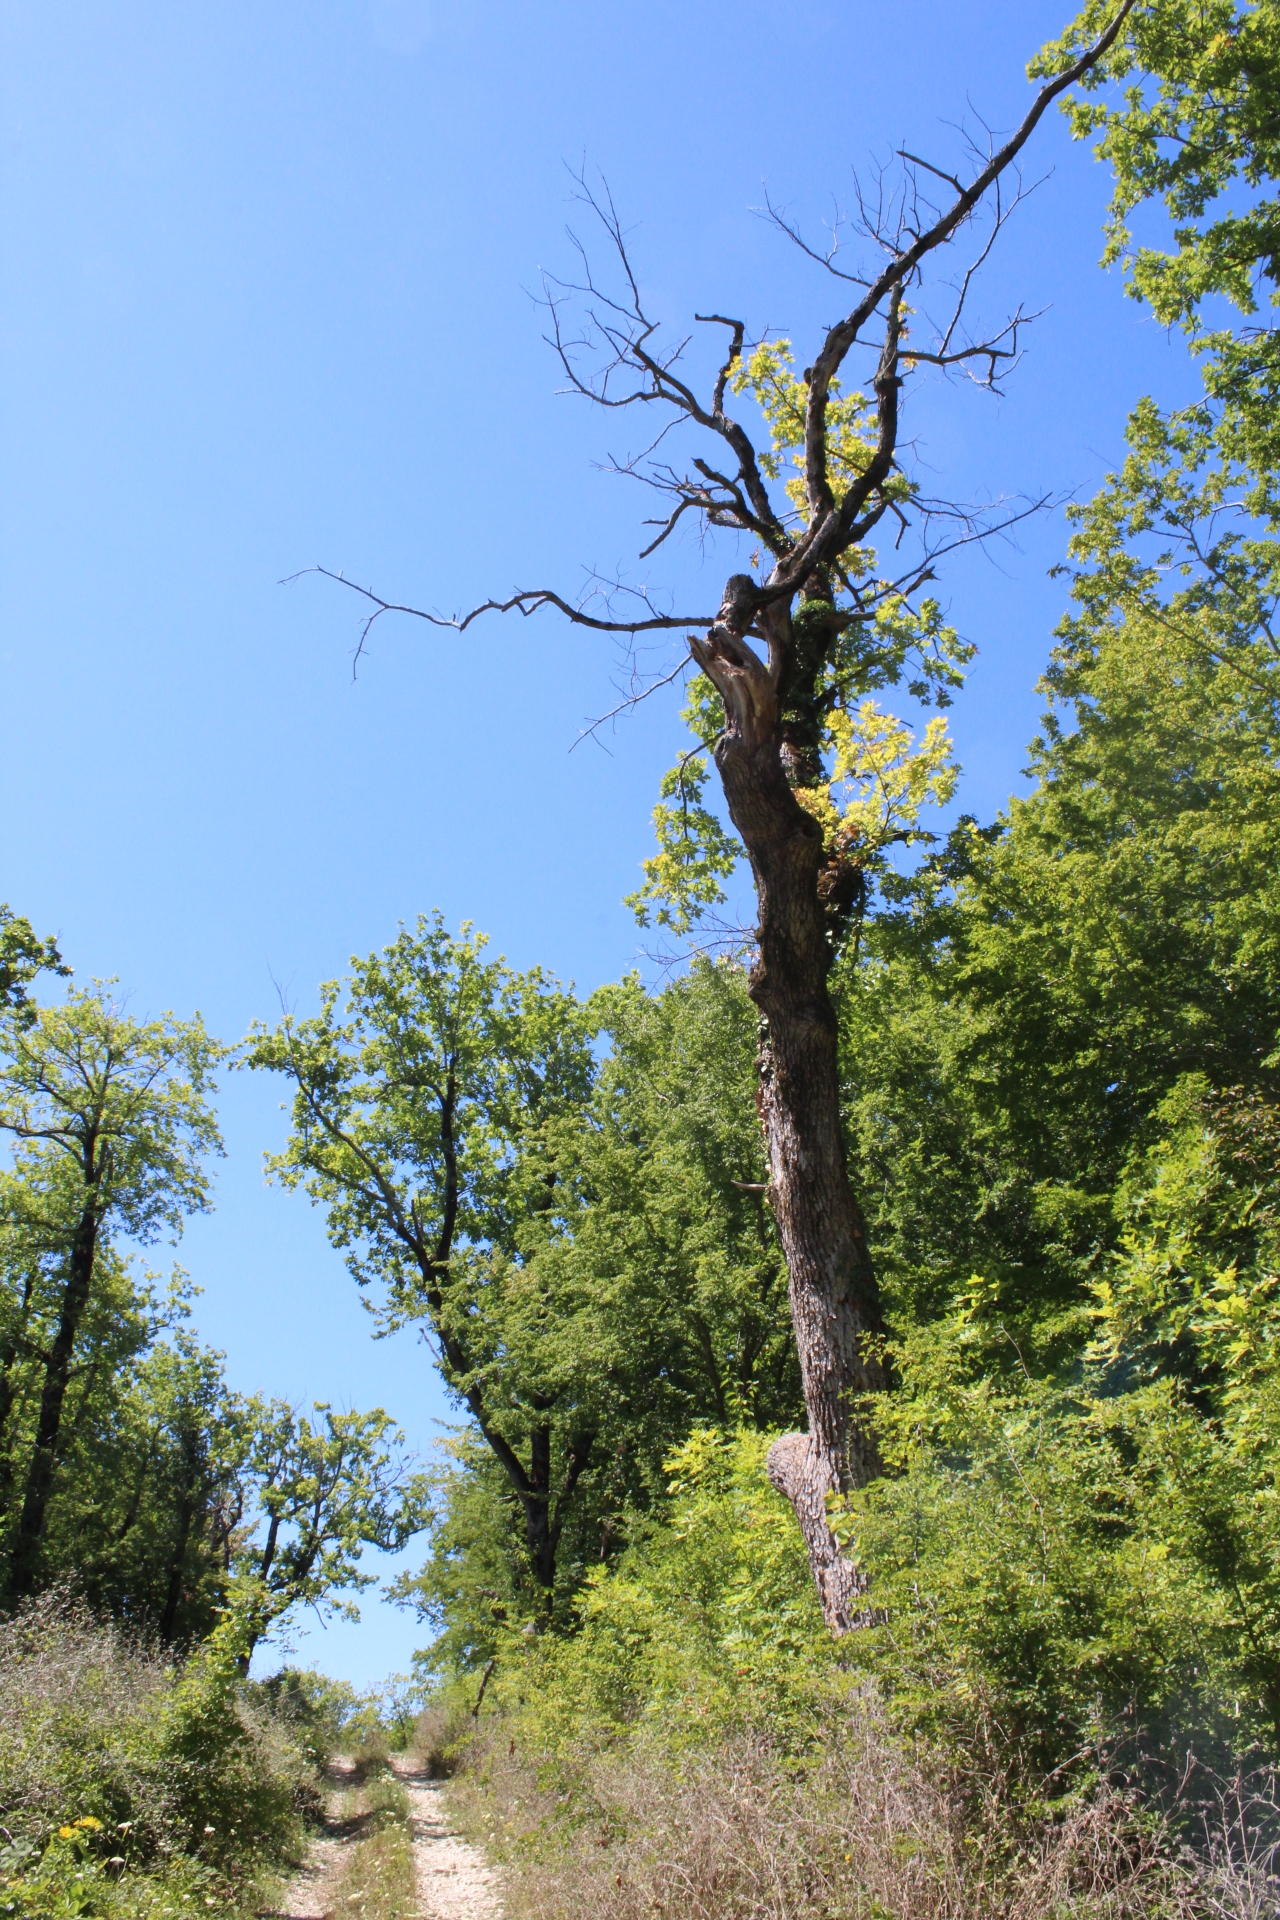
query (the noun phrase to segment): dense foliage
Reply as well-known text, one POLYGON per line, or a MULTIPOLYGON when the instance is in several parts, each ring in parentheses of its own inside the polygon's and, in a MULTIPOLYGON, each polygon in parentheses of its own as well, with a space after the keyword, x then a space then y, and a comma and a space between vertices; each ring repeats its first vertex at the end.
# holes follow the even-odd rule
MULTIPOLYGON (((840 1536, 871 1577, 868 1625, 841 1649, 839 1669, 873 1687, 894 1720, 965 1776, 1078 1785, 1110 1768, 1167 1796, 1189 1777, 1274 1760, 1280 1745, 1280 1404, 1276 1401, 1280 919, 1273 850, 1280 821, 1274 405, 1272 142, 1276 97, 1274 7, 1167 3, 1136 8, 1127 34, 1072 115, 1116 169, 1112 249, 1138 295, 1189 334, 1188 405, 1169 414, 1144 399, 1131 415, 1125 464, 1071 514, 1066 613, 1043 685, 1050 706, 1030 756, 1034 789, 991 826, 963 818, 914 870, 879 862, 859 930, 836 959, 848 1143, 888 1306, 895 1388, 875 1409, 887 1472, 832 1511, 840 1536), (1176 226, 1169 244, 1131 247, 1121 223, 1164 202, 1176 226)), ((755 1443, 731 1404, 705 1390, 668 1462, 669 1484, 634 1502, 577 1592, 575 1633, 552 1641, 496 1630, 453 1634, 478 1609, 465 1572, 485 1501, 464 1446, 455 1461, 432 1594, 448 1628, 440 1649, 464 1666, 498 1661, 488 1691, 532 1750, 567 1755, 609 1733, 678 1750, 762 1717, 798 1751, 823 1725, 839 1675, 819 1637, 790 1645, 779 1696, 759 1664, 806 1609, 804 1570, 772 1555, 784 1507, 741 1477, 755 1443)), ((627 1232, 594 1197, 563 1229, 601 1275, 627 1232)), ((738 1190, 723 1167, 705 1204, 720 1236, 738 1190)), ((1101 23, 1093 7, 1062 46, 1081 46, 1101 23)), ((740 975, 711 972, 748 1015, 740 975)), ((756 376, 786 381, 785 358, 756 376)))
POLYGON ((281 1719, 238 1685, 235 1634, 217 1631, 197 1657, 182 1666, 98 1620, 55 1588, 0 1625, 0 1794, 7 1843, 0 1852, 0 1911, 33 1920, 68 1920, 74 1915, 127 1916, 171 1913, 186 1902, 234 1916, 257 1907, 261 1871, 284 1862, 298 1845, 302 1817, 314 1793, 309 1756, 281 1719))
MULTIPOLYGON (((968 654, 931 602, 909 618, 889 585, 869 587, 879 652, 810 679, 794 787, 845 879, 828 901, 845 1139, 885 1306, 888 1391, 867 1398, 884 1472, 826 1509, 842 1551, 867 1577, 856 1631, 836 1642, 825 1625, 793 1511, 764 1473, 768 1446, 805 1414, 756 1095, 763 1032, 739 951, 648 988, 632 975, 583 999, 538 968, 514 973, 473 930, 426 917, 321 992, 319 1013, 251 1033, 242 1063, 289 1080, 292 1124, 271 1171, 316 1204, 384 1332, 421 1330, 459 1424, 420 1473, 388 1416, 239 1395, 189 1327, 191 1288, 139 1268, 140 1251, 209 1204, 218 1044, 196 1019, 135 1020, 105 987, 37 994, 67 970, 55 943, 0 907, 0 1588, 0 1913, 148 1912, 170 1897, 235 1908, 257 1867, 294 1845, 314 1763, 373 1710, 298 1673, 250 1687, 252 1653, 302 1605, 351 1610, 367 1545, 392 1550, 426 1528, 426 1561, 396 1589, 431 1629, 418 1677, 436 1689, 428 1738, 442 1766, 468 1748, 513 1855, 557 1846, 571 1897, 620 1914, 661 1908, 664 1808, 702 1911, 747 1911, 770 1873, 798 1912, 1042 1912, 1088 1897, 1109 1913, 1254 1911, 1171 1857, 1159 1818, 1193 1833, 1209 1781, 1280 1764, 1280 699, 1275 147, 1280 101, 1280 9, 1273 0, 1145 0, 1067 111, 1115 173, 1107 257, 1189 346, 1185 407, 1134 406, 1123 465, 1070 514, 1064 595, 1028 792, 992 823, 923 824, 957 787, 941 721, 915 736, 869 698, 923 657, 918 694, 944 700, 968 654), (877 1837, 857 1806, 865 1782, 896 1810, 877 1837), (737 1853, 707 1836, 720 1775, 737 1853), (857 1888, 842 1883, 846 1841, 867 1863, 857 1888)), ((724 716, 704 681, 686 710, 696 746, 667 781, 637 912, 687 934, 739 856, 697 766, 724 716)), ((775 479, 795 460, 804 395, 783 340, 735 359, 731 382, 762 409, 775 479)), ((870 459, 865 398, 850 393, 830 413, 838 485, 870 459)), ((1037 67, 1057 73, 1110 11, 1092 2, 1037 67)), ((388 1845, 407 1874, 402 1808, 388 1845)))

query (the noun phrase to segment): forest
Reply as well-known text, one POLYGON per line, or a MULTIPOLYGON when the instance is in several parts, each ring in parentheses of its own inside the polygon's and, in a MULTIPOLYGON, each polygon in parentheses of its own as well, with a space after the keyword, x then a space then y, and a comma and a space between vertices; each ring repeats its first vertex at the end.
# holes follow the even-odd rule
MULTIPOLYGON (((533 611, 544 647, 564 628, 681 640, 682 732, 630 906, 647 962, 589 993, 502 959, 481 930, 408 900, 394 936, 294 1010, 223 1040, 196 1015, 143 1015, 13 899, 0 923, 0 1915, 298 1914, 289 1882, 320 1832, 355 1840, 327 1913, 369 1920, 464 1911, 417 1904, 404 1765, 435 1782, 510 1920, 951 1920, 1280 1914, 1280 327, 1280 0, 1093 0, 1030 60, 1026 118, 945 167, 906 151, 874 182, 838 254, 774 216, 845 317, 797 339, 716 314, 688 319, 715 362, 705 383, 651 316, 631 237, 606 187, 582 171, 583 263, 545 307, 556 372, 582 401, 641 415, 646 555, 696 525, 727 581, 700 615, 673 614, 655 587, 539 585, 446 617, 331 572, 316 591, 358 595, 364 637, 417 615, 431 647, 533 611), (1183 349, 1179 404, 1133 395, 1122 461, 1092 498, 971 506, 915 457, 911 399, 926 379, 967 381, 975 409, 1014 375, 1031 319, 974 320, 986 261, 1015 211, 1041 129, 1061 113, 1109 176, 1101 264, 1183 349), (170 1251, 213 1202, 220 1085, 265 1082, 285 1104, 267 1178, 320 1221, 381 1338, 408 1332, 448 1394, 449 1431, 419 1457, 388 1412, 235 1391, 170 1251), (948 727, 974 654, 946 568, 1035 510, 1057 515, 1059 603, 1023 791, 991 819, 971 813, 948 727), (379 1554, 411 1549, 393 1596, 419 1624, 415 1672, 370 1695, 291 1662, 288 1633, 307 1609, 354 1618, 379 1554)), ((637 670, 627 707, 662 688, 637 670)))

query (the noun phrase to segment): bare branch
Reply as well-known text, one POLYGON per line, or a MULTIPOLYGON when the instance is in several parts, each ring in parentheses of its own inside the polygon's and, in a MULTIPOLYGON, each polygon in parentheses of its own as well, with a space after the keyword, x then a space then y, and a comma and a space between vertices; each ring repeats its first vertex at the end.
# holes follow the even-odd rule
POLYGON ((988 365, 986 377, 978 383, 994 392, 1001 391, 993 385, 997 363, 1007 363, 1007 372, 1023 357, 1017 341, 1019 330, 1039 318, 1043 310, 1027 315, 1020 307, 1002 329, 987 341, 973 343, 950 352, 944 347, 936 352, 913 348, 903 354, 905 363, 931 364, 943 369, 986 358, 988 365), (998 343, 1006 339, 1011 343, 1006 348, 998 343))
POLYGON ((650 684, 637 693, 629 696, 608 712, 592 722, 579 732, 570 751, 583 741, 594 737, 603 726, 623 713, 631 710, 647 699, 654 693, 669 685, 688 669, 692 663, 687 657, 679 662, 671 672, 650 684))
POLYGON ((644 523, 648 525, 661 524, 662 530, 649 545, 640 550, 639 558, 647 558, 662 544, 674 530, 682 515, 691 508, 701 508, 707 510, 706 501, 692 493, 681 499, 665 523, 650 521, 644 523))
POLYGON ((732 320, 720 315, 703 315, 694 313, 695 321, 706 324, 714 323, 728 326, 733 332, 728 354, 717 378, 713 399, 713 412, 722 413, 727 381, 735 364, 741 357, 745 332, 744 322, 732 320))
MULTIPOLYGON (((728 327, 729 345, 706 404, 677 369, 688 342, 660 352, 657 322, 646 313, 621 221, 607 184, 598 191, 577 173, 578 196, 603 227, 622 278, 613 293, 601 285, 576 234, 569 237, 583 265, 580 283, 543 278, 553 346, 572 390, 609 408, 658 403, 672 411, 667 423, 642 453, 610 465, 668 495, 673 502, 641 556, 651 556, 693 511, 709 526, 745 533, 767 549, 775 563, 764 585, 752 586, 743 627, 769 640, 769 678, 776 685, 781 666, 771 609, 786 605, 824 568, 850 597, 849 620, 863 620, 890 593, 912 592, 931 578, 939 556, 1004 531, 1043 503, 1036 503, 994 527, 960 509, 944 509, 897 488, 900 396, 904 373, 916 365, 980 369, 972 376, 989 389, 1018 358, 1020 329, 1033 317, 1019 308, 998 332, 976 342, 959 331, 971 285, 1023 189, 1006 206, 1001 183, 1051 103, 1090 71, 1113 45, 1138 0, 1121 0, 1106 30, 1070 67, 1042 86, 1015 132, 998 149, 989 141, 969 184, 903 148, 898 157, 954 189, 953 202, 941 212, 929 203, 914 172, 890 187, 882 168, 871 190, 855 181, 861 227, 888 255, 875 275, 865 279, 837 268, 838 224, 828 253, 820 256, 770 203, 769 214, 806 254, 861 290, 853 309, 829 329, 806 379, 803 472, 808 505, 801 525, 788 505, 775 506, 753 440, 724 408, 746 344, 745 322, 717 313, 695 315, 697 322, 728 327), (881 326, 875 378, 875 449, 838 498, 828 471, 827 415, 832 389, 847 356, 873 319, 881 326), (994 187, 992 231, 961 277, 950 318, 930 348, 908 342, 903 323, 904 300, 927 257, 950 242, 994 187), (921 528, 923 552, 898 580, 871 582, 842 561, 890 513, 898 522, 897 546, 912 522, 921 528), (664 435, 682 420, 717 435, 735 458, 726 468, 694 457, 695 478, 653 460, 664 435), (586 301, 585 330, 572 336, 563 321, 570 297, 586 301), (936 546, 928 529, 938 517, 960 521, 960 536, 936 546), (598 356, 594 372, 580 365, 585 352, 598 356)), ((310 569, 349 588, 369 605, 352 662, 354 672, 373 627, 384 614, 401 613, 462 633, 484 613, 558 611, 574 625, 605 633, 711 629, 712 650, 693 642, 695 657, 751 679, 753 662, 731 658, 716 637, 718 616, 665 613, 639 588, 596 580, 576 603, 550 588, 520 589, 451 617, 388 599, 320 565, 310 569), (633 616, 618 618, 615 595, 630 596, 633 616)), ((607 720, 644 696, 632 695, 607 720)))
POLYGON ((283 579, 280 584, 287 584, 312 572, 343 585, 373 604, 375 609, 363 625, 354 661, 358 661, 372 625, 386 613, 401 613, 426 621, 431 625, 463 632, 484 613, 517 611, 525 617, 551 605, 573 623, 603 632, 632 633, 649 630, 712 626, 716 616, 665 616, 652 611, 652 603, 635 589, 615 586, 614 590, 635 593, 650 611, 646 616, 630 620, 603 619, 589 614, 550 589, 520 590, 504 601, 491 599, 471 609, 465 615, 448 617, 405 604, 387 602, 373 591, 347 579, 345 575, 316 564, 283 579))
MULTIPOLYGON (((570 235, 584 263, 584 281, 576 285, 543 278, 547 305, 553 319, 549 338, 574 391, 616 410, 639 403, 666 403, 697 425, 727 440, 740 467, 735 482, 751 505, 748 529, 767 541, 776 556, 788 546, 786 531, 773 508, 753 445, 742 426, 724 411, 724 400, 732 368, 741 355, 746 326, 720 315, 696 316, 703 321, 730 326, 732 337, 728 354, 718 374, 710 406, 703 406, 691 386, 673 371, 688 341, 661 357, 650 348, 658 325, 645 313, 621 224, 606 186, 602 201, 580 176, 576 176, 582 197, 602 224, 625 278, 629 305, 600 290, 580 242, 570 235), (586 318, 608 355, 602 369, 585 380, 574 362, 574 350, 592 345, 590 335, 570 341, 561 326, 560 308, 568 294, 577 294, 608 309, 617 319, 605 319, 589 304, 586 318), (638 384, 620 395, 611 390, 611 382, 623 371, 640 376, 638 384)), ((620 463, 620 471, 635 472, 634 460, 620 463)))
POLYGON ((908 162, 922 167, 954 188, 957 193, 964 193, 964 187, 957 177, 934 166, 929 162, 903 149, 897 149, 899 157, 908 162))
MULTIPOLYGON (((891 248, 892 257, 871 282, 861 300, 844 319, 831 328, 811 371, 806 425, 805 470, 812 532, 803 558, 805 575, 829 557, 849 516, 836 511, 827 470, 826 413, 831 384, 861 330, 896 288, 900 294, 927 255, 948 242, 1018 155, 1052 102, 1093 68, 1113 44, 1137 0, 1124 0, 1101 37, 1069 68, 1042 87, 1015 133, 992 155, 970 183, 958 193, 952 205, 914 238, 906 249, 891 248)), ((789 586, 793 588, 802 570, 794 564, 787 568, 789 586)), ((893 377, 885 368, 882 356, 880 381, 893 377)))

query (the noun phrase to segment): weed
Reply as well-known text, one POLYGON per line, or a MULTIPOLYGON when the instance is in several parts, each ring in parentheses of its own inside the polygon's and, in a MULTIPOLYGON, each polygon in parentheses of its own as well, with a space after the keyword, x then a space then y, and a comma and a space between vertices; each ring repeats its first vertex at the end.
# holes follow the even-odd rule
POLYGON ((473 1748, 450 1796, 460 1820, 504 1865, 509 1920, 793 1920, 1183 1920, 1259 1920, 1278 1911, 1274 1860, 1260 1851, 1247 1861, 1225 1844, 1212 1864, 1189 1853, 1164 1823, 1123 1792, 1104 1787, 1031 1813, 993 1786, 984 1798, 937 1778, 897 1742, 878 1715, 863 1706, 802 1767, 764 1736, 742 1736, 715 1749, 674 1757, 632 1740, 573 1755, 523 1754, 497 1716, 473 1748))
POLYGON ((331 1920, 416 1920, 418 1910, 408 1796, 390 1769, 369 1757, 365 1762, 367 1771, 355 1796, 355 1816, 362 1825, 362 1836, 345 1860, 331 1920))

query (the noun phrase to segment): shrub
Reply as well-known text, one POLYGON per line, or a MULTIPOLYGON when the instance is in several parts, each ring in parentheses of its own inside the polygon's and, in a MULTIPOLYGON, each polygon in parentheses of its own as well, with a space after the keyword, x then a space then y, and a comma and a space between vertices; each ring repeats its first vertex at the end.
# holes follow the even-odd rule
POLYGON ((290 1728, 316 1766, 324 1766, 336 1751, 350 1744, 352 1727, 366 1714, 366 1698, 347 1682, 333 1680, 314 1669, 285 1668, 257 1684, 256 1692, 274 1718, 290 1728))
POLYGON ((183 1666, 101 1622, 64 1593, 53 1592, 26 1605, 0 1626, 0 1818, 10 1843, 0 1859, 0 1910, 35 1914, 145 1912, 152 1898, 200 1895, 202 1903, 233 1909, 237 1887, 296 1848, 314 1777, 297 1740, 239 1680, 234 1644, 218 1634, 183 1666))
POLYGON ((962 1452, 959 1396, 947 1454, 932 1444, 854 1502, 837 1521, 879 1574, 871 1597, 887 1609, 883 1624, 836 1643, 823 1629, 794 1518, 761 1472, 767 1437, 702 1430, 672 1459, 667 1518, 639 1533, 615 1567, 587 1580, 575 1634, 505 1634, 478 1725, 470 1719, 478 1676, 457 1676, 424 1717, 423 1745, 460 1773, 454 1792, 472 1833, 507 1862, 511 1920, 564 1920, 588 1912, 605 1920, 884 1920, 1199 1919, 1259 1920, 1280 1910, 1268 1835, 1280 1828, 1278 1811, 1224 1789, 1221 1815, 1200 1764, 1179 1782, 1153 1772, 1134 1728, 1168 1729, 1154 1709, 1180 1703, 1185 1727, 1214 1695, 1223 1670, 1210 1667, 1198 1692, 1170 1656, 1204 1631, 1200 1594, 1187 1582, 1181 1608, 1157 1557, 1145 1580, 1100 1494, 1122 1484, 1093 1470, 1099 1445, 1127 1466, 1137 1531, 1155 1489, 1141 1446, 1119 1451, 1113 1405, 1097 1427, 1068 1397, 986 1387, 966 1404, 962 1452), (1125 1727, 1125 1702, 1143 1703, 1125 1727))
POLYGON ((391 1752, 404 1750, 411 1742, 422 1688, 410 1677, 393 1674, 383 1686, 362 1693, 347 1682, 332 1679, 314 1669, 286 1668, 258 1684, 255 1690, 275 1718, 289 1726, 315 1764, 323 1767, 339 1750, 354 1759, 358 1766, 371 1767, 385 1761, 391 1752))
POLYGON ((793 1512, 765 1479, 763 1465, 769 1435, 701 1429, 669 1459, 668 1506, 664 1522, 643 1525, 614 1568, 599 1567, 588 1577, 578 1597, 575 1633, 507 1632, 501 1639, 487 1700, 516 1716, 523 1740, 551 1751, 572 1747, 585 1737, 604 1742, 643 1723, 677 1746, 717 1741, 738 1727, 769 1723, 779 1744, 804 1751, 839 1680, 836 1646, 825 1629, 793 1512))
POLYGON ((1101 1748, 1162 1795, 1175 1784, 1189 1751, 1224 1775, 1274 1757, 1280 1741, 1280 1588, 1275 1494, 1279 1455, 1261 1417, 1243 1438, 1213 1428, 1168 1381, 1108 1399, 1016 1381, 1005 1387, 986 1381, 950 1384, 931 1406, 918 1399, 899 1416, 919 1423, 896 1473, 866 1488, 838 1524, 873 1575, 870 1597, 883 1611, 885 1625, 850 1642, 849 1654, 874 1676, 905 1725, 959 1754, 984 1746, 990 1727, 999 1727, 1002 1765, 1020 1764, 1032 1779, 1101 1748))
POLYGON ((421 1765, 432 1778, 444 1779, 453 1773, 461 1755, 475 1733, 476 1719, 456 1687, 443 1691, 417 1716, 412 1743, 421 1765))

